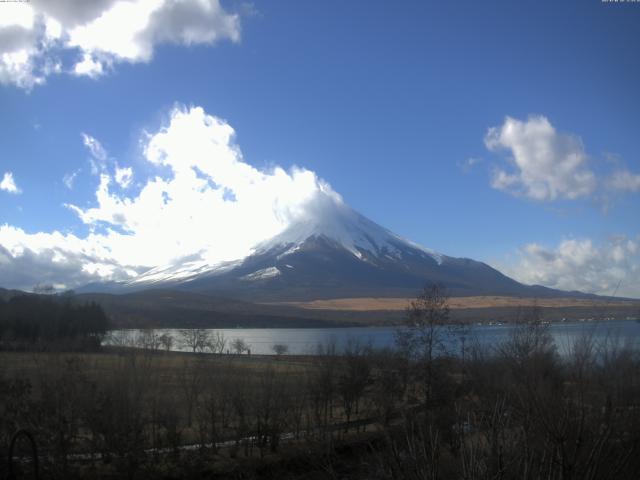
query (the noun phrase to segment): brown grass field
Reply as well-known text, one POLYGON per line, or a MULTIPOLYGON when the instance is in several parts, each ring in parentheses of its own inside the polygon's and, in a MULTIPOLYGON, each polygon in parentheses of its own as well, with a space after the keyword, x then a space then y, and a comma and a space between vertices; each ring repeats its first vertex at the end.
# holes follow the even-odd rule
MULTIPOLYGON (((613 301, 603 300, 565 298, 544 299, 498 296, 472 296, 468 297, 451 297, 448 304, 452 310, 478 308, 529 307, 536 306, 546 308, 591 307, 595 306, 620 307, 635 307, 640 308, 640 301, 628 300, 617 300, 613 301)), ((363 297, 361 298, 348 298, 270 303, 272 304, 287 305, 312 310, 363 311, 403 311, 412 299, 406 298, 383 298, 363 297)))
POLYGON ((105 347, 102 352, 79 353, 53 352, 16 352, 0 351, 0 378, 3 374, 9 377, 28 379, 37 383, 38 378, 49 369, 62 367, 72 360, 79 362, 86 374, 95 379, 105 379, 111 377, 132 353, 141 358, 146 357, 152 359, 154 371, 161 376, 168 386, 173 386, 186 369, 198 365, 207 368, 227 368, 231 366, 242 369, 249 375, 259 374, 266 368, 270 367, 280 371, 300 372, 314 363, 312 357, 289 355, 283 357, 255 355, 226 355, 196 354, 185 352, 150 352, 138 349, 119 349, 105 347))

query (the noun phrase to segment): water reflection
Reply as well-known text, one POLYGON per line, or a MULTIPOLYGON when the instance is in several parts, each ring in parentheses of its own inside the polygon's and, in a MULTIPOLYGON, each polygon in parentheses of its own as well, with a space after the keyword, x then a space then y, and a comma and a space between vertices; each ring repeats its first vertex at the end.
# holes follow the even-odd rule
MULTIPOLYGON (((318 345, 335 344, 338 351, 342 350, 351 339, 357 339, 360 344, 369 344, 375 348, 393 347, 394 343, 394 334, 397 327, 355 327, 351 328, 302 328, 298 329, 260 328, 211 329, 210 334, 221 334, 227 342, 224 352, 233 353, 233 344, 238 340, 243 340, 251 354, 270 355, 274 354, 273 345, 286 345, 290 354, 307 355, 316 353, 318 345)), ((572 322, 551 324, 548 328, 560 353, 566 353, 577 338, 589 335, 597 343, 609 342, 622 346, 628 345, 638 347, 640 340, 640 322, 632 320, 614 320, 603 322, 572 322)), ((511 325, 476 325, 468 327, 463 340, 467 346, 475 343, 484 346, 496 346, 508 339, 510 331, 515 327, 511 325)), ((103 343, 107 345, 140 346, 144 345, 144 337, 149 338, 149 330, 113 330, 103 343)), ((166 343, 171 351, 191 351, 192 349, 181 341, 181 331, 177 329, 155 329, 152 335, 169 337, 173 340, 166 343)), ((451 351, 456 351, 462 339, 457 335, 447 335, 447 345, 451 351)))

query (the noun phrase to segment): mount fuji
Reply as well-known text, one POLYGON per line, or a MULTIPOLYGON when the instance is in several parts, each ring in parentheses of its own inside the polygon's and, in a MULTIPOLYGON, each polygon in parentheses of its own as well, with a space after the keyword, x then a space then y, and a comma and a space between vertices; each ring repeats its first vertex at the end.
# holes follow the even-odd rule
POLYGON ((81 291, 118 293, 152 289, 168 289, 256 301, 288 301, 356 297, 412 297, 425 283, 437 283, 445 287, 451 296, 499 295, 503 296, 546 297, 589 296, 578 292, 569 293, 540 286, 527 286, 508 277, 484 263, 465 258, 454 258, 434 251, 402 238, 363 216, 344 203, 339 197, 322 193, 305 212, 293 221, 279 234, 257 245, 248 257, 213 265, 201 260, 184 261, 177 264, 154 268, 125 283, 95 284, 84 287, 81 291))

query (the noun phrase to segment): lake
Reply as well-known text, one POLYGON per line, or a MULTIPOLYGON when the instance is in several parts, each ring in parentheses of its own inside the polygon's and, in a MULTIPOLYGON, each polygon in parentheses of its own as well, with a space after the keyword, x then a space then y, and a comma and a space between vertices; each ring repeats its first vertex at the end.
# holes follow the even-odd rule
MULTIPOLYGON (((370 344, 376 348, 392 347, 394 343, 394 334, 397 327, 353 327, 349 328, 253 328, 209 329, 213 333, 220 332, 226 340, 228 345, 234 340, 240 338, 247 344, 252 354, 271 355, 274 343, 287 345, 289 354, 307 355, 316 353, 318 345, 336 344, 338 351, 342 351, 350 340, 356 340, 361 344, 370 344)), ((602 343, 606 341, 615 342, 619 345, 631 345, 636 349, 640 344, 640 322, 633 320, 611 320, 599 322, 594 321, 555 323, 547 326, 560 352, 565 353, 575 340, 584 335, 591 335, 597 342, 602 343)), ((508 339, 514 325, 471 325, 465 334, 466 345, 476 342, 485 346, 496 346, 508 339)), ((105 345, 121 344, 135 345, 142 331, 133 329, 113 331, 104 341, 105 345)), ((180 344, 180 334, 178 329, 154 329, 157 335, 168 334, 174 339, 172 350, 181 351, 190 350, 180 344)), ((460 342, 458 338, 450 337, 447 342, 452 351, 459 349, 460 342)))

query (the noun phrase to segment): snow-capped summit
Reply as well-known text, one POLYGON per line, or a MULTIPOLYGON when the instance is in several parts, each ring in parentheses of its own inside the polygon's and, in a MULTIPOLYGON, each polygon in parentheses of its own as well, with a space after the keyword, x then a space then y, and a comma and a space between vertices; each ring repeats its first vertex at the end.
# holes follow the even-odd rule
POLYGON ((403 244, 423 251, 441 264, 443 256, 436 252, 403 239, 360 214, 340 200, 327 195, 322 201, 316 201, 314 209, 295 221, 281 233, 257 246, 254 253, 268 251, 280 245, 291 245, 285 254, 294 252, 310 238, 322 238, 351 253, 359 259, 372 256, 377 257, 386 255, 397 259, 403 244))

